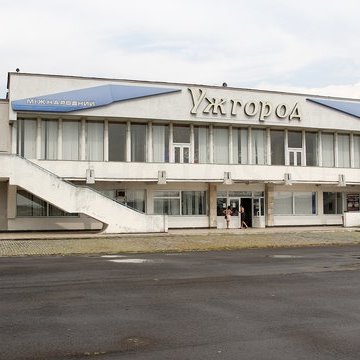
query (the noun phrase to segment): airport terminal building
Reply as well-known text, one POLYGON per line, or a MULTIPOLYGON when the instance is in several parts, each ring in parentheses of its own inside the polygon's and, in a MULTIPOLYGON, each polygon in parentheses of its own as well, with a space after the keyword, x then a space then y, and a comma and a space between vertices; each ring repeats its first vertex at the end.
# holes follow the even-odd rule
POLYGON ((163 232, 170 228, 225 228, 224 209, 230 206, 232 210, 231 228, 240 227, 239 206, 245 207, 245 219, 249 226, 255 227, 359 224, 360 168, 360 100, 216 86, 20 73, 8 73, 8 96, 0 102, 0 231, 37 230, 102 230, 109 233, 144 232, 163 232))

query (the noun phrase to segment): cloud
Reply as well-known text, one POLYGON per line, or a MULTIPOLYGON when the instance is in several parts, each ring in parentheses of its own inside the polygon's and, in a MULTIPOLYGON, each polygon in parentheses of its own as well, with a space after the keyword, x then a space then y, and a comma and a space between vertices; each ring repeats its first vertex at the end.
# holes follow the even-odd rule
POLYGON ((331 2, 323 0, 305 0, 298 2, 279 0, 268 1, 264 0, 224 0, 220 2, 212 0, 171 0, 136 0, 128 1, 102 0, 101 5, 96 0, 56 1, 34 0, 30 2, 22 0, 12 0, 1 5, 0 22, 4 31, 0 32, 0 97, 5 96, 6 73, 19 67, 22 72, 49 73, 98 77, 123 78, 213 84, 219 85, 225 81, 231 86, 281 88, 307 92, 314 89, 333 91, 339 96, 346 96, 344 92, 353 92, 360 80, 360 50, 359 43, 360 27, 358 19, 360 4, 357 0, 344 0, 340 2, 331 2))

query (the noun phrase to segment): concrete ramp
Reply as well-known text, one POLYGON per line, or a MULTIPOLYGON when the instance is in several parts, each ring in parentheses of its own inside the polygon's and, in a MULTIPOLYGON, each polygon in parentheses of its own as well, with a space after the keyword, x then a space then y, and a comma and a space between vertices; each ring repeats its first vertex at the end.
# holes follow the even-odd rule
POLYGON ((106 197, 94 190, 86 187, 78 187, 28 160, 13 154, 0 154, 0 177, 9 179, 9 184, 18 186, 67 212, 74 213, 82 213, 104 223, 103 233, 135 233, 158 232, 167 232, 167 215, 147 215, 127 207, 106 197))

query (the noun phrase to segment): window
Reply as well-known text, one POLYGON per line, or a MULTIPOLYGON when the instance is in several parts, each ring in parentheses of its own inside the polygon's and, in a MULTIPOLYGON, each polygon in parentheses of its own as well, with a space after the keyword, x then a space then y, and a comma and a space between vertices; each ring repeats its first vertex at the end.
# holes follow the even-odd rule
POLYGON ((153 140, 152 138, 153 154, 153 161, 156 162, 169 162, 169 126, 167 125, 153 125, 152 128, 152 134, 153 140))
POLYGON ((206 191, 156 191, 154 194, 154 214, 180 215, 206 215, 206 191))
POLYGON ((41 123, 42 132, 41 141, 41 158, 48 160, 54 160, 58 157, 57 153, 58 147, 58 124, 59 124, 57 120, 43 120, 41 123))
POLYGON ((247 164, 248 162, 248 133, 247 129, 238 129, 234 128, 232 132, 233 136, 233 163, 236 164, 247 164))
POLYGON ((122 162, 126 161, 126 145, 127 123, 121 123, 109 122, 108 140, 109 152, 109 161, 122 161, 122 162))
POLYGON ((317 133, 310 132, 306 132, 305 134, 306 148, 306 166, 318 166, 318 159, 317 155, 318 151, 318 137, 317 133))
POLYGON ((272 130, 270 131, 271 143, 271 164, 274 165, 285 165, 285 158, 284 141, 285 137, 284 136, 284 131, 272 130))
POLYGON ((302 148, 302 133, 300 132, 292 131, 288 131, 288 147, 291 148, 302 148))
POLYGON ((190 143, 190 127, 186 125, 174 125, 173 128, 173 142, 176 143, 190 143))
POLYGON ((350 166, 350 136, 347 134, 338 134, 337 138, 338 142, 337 146, 338 154, 338 167, 345 167, 349 168, 350 166))
POLYGON ((316 214, 316 192, 274 192, 274 215, 311 215, 316 214))
POLYGON ((80 121, 74 121, 62 120, 62 160, 79 160, 80 158, 79 154, 80 154, 79 140, 80 128, 80 121))
POLYGON ((210 128, 206 127, 195 126, 194 129, 194 162, 197 163, 209 163, 209 129, 210 128))
POLYGON ((37 120, 24 119, 19 121, 18 126, 18 139, 19 139, 18 143, 17 154, 23 157, 32 159, 36 159, 36 148, 37 126, 37 120))
POLYGON ((182 197, 182 215, 206 215, 206 192, 204 191, 184 191, 181 193, 182 197))
POLYGON ((334 167, 334 134, 327 133, 323 133, 321 136, 322 142, 322 166, 329 167, 334 167))
POLYGON ((131 124, 131 161, 134 162, 146 162, 146 157, 147 141, 146 142, 147 135, 146 137, 147 131, 147 125, 143 124, 131 124))
POLYGON ((360 135, 355 135, 353 136, 354 144, 354 164, 355 168, 360 168, 360 135))
POLYGON ((87 121, 86 142, 86 159, 92 161, 103 161, 104 157, 104 123, 96 121, 87 121))
POLYGON ((342 214, 343 210, 342 201, 342 193, 340 192, 323 192, 323 213, 326 214, 342 214))
POLYGON ((215 126, 214 131, 214 163, 219 164, 228 164, 229 160, 229 132, 228 128, 216 128, 215 126))
POLYGON ((266 139, 266 131, 263 129, 252 129, 251 135, 252 141, 252 164, 266 164, 266 150, 267 146, 266 139))
POLYGON ((154 213, 156 214, 179 215, 180 215, 180 192, 178 191, 158 191, 154 193, 154 213))
POLYGON ((30 193, 24 190, 18 190, 16 198, 17 208, 17 217, 48 217, 71 216, 76 216, 79 214, 73 213, 68 213, 52 205, 30 193))
POLYGON ((145 213, 145 190, 126 190, 125 197, 127 207, 128 206, 141 212, 145 213))

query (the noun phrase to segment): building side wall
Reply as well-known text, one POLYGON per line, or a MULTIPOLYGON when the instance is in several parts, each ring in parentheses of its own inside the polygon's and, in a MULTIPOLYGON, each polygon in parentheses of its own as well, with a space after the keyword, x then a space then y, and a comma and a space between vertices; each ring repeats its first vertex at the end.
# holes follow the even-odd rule
POLYGON ((0 152, 10 152, 10 132, 11 128, 9 124, 8 107, 8 103, 5 101, 0 101, 0 152))

